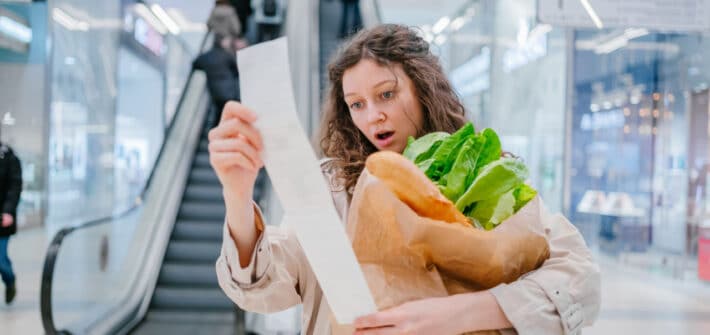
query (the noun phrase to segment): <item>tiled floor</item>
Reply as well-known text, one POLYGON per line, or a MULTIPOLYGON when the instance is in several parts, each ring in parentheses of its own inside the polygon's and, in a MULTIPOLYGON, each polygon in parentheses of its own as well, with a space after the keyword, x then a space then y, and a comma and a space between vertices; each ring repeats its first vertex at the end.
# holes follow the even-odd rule
MULTIPOLYGON (((602 270, 602 309, 600 317, 593 327, 584 330, 584 335, 629 334, 646 334, 703 335, 710 334, 710 283, 702 283, 694 280, 679 282, 660 275, 654 275, 619 264, 605 257, 599 257, 602 270)), ((34 229, 21 232, 10 240, 10 252, 18 278, 18 296, 14 304, 10 306, 0 305, 0 334, 42 334, 39 306, 39 295, 40 277, 48 239, 43 229, 34 229)), ((59 310, 57 318, 66 318, 69 311, 59 310)))
POLYGON ((657 275, 621 265, 607 258, 598 257, 602 271, 602 303, 600 316, 594 326, 584 331, 584 335, 623 334, 691 334, 695 335, 710 334, 710 284, 692 280, 680 282, 661 275, 657 275))
MULTIPOLYGON (((43 334, 39 305, 41 273, 48 240, 45 230, 37 228, 23 231, 11 238, 9 244, 9 253, 16 274, 18 294, 12 305, 8 306, 4 304, 4 300, 0 301, 0 334, 43 334)), ((1 293, 4 294, 4 285, 3 287, 1 293)))

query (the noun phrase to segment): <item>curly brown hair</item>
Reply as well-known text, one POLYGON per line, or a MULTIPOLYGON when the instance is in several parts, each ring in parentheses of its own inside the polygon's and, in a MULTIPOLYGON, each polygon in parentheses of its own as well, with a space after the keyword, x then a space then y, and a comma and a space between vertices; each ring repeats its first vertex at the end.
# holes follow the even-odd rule
POLYGON ((466 121, 464 114, 464 108, 445 75, 437 57, 431 53, 428 43, 413 29, 407 26, 392 24, 384 24, 359 32, 341 47, 328 67, 330 85, 323 109, 323 117, 320 129, 320 148, 323 155, 334 159, 327 162, 325 168, 332 170, 341 187, 351 193, 364 167, 366 158, 378 150, 356 126, 352 120, 343 95, 343 76, 345 71, 358 63, 361 59, 371 59, 383 66, 391 67, 400 63, 404 72, 412 81, 424 115, 424 124, 417 137, 431 132, 442 131, 451 133, 463 126, 466 121))

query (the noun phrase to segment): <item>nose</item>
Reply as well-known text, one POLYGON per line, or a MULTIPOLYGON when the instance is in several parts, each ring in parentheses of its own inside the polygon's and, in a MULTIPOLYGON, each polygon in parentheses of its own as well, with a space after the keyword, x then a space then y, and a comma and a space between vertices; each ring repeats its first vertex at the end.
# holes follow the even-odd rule
POLYGON ((377 123, 383 121, 386 117, 385 113, 381 109, 376 106, 372 106, 368 108, 367 113, 367 121, 372 124, 377 123))

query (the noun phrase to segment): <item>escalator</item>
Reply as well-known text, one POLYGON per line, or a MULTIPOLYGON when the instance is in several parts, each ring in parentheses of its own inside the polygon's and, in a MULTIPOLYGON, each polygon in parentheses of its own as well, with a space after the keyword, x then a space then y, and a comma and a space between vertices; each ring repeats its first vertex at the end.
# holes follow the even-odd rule
MULTIPOLYGON (((209 163, 207 133, 207 125, 215 111, 208 111, 210 104, 204 73, 192 71, 187 79, 172 121, 165 135, 165 140, 143 190, 131 207, 98 219, 62 228, 56 233, 47 250, 42 278, 40 304, 43 327, 48 334, 245 334, 245 314, 228 299, 217 283, 215 264, 221 248, 225 211, 220 184, 209 163)), ((310 110, 313 91, 306 88, 318 83, 319 76, 309 77, 314 72, 318 73, 318 62, 311 67, 311 60, 325 59, 337 44, 337 36, 324 36, 323 55, 312 55, 313 49, 305 48, 327 31, 332 32, 337 21, 329 20, 313 32, 298 30, 300 23, 288 20, 286 31, 293 30, 289 36, 292 47, 292 70, 297 78, 308 78, 310 85, 296 86, 296 98, 306 97, 299 106, 302 110, 310 110)), ((268 215, 278 216, 279 210, 263 173, 257 180, 254 197, 268 215)), ((297 2, 289 6, 289 16, 313 18, 319 14, 318 7, 308 3, 297 2)), ((200 54, 212 46, 211 34, 207 34, 200 48, 200 54)), ((338 10, 332 6, 321 14, 333 13, 338 10)))
MULTIPOLYGON (((209 162, 207 134, 214 114, 206 87, 206 79, 203 73, 193 70, 188 78, 175 114, 146 185, 133 206, 105 217, 64 228, 57 232, 48 249, 42 276, 41 297, 42 322, 47 334, 244 334, 244 314, 222 291, 217 282, 215 263, 221 249, 225 210, 220 183, 209 162), (105 265, 94 267, 91 260, 77 256, 103 254, 105 265), (77 260, 82 266, 73 266, 77 260)), ((201 53, 210 48, 212 35, 208 34, 202 42, 201 53)), ((258 187, 254 193, 256 199, 264 192, 258 187)))
MULTIPOLYGON (((171 235, 146 317, 131 333, 139 335, 152 334, 240 334, 243 329, 243 314, 226 296, 219 287, 215 270, 215 261, 220 253, 225 212, 221 185, 209 163, 207 134, 209 129, 203 126, 199 144, 193 158, 191 169, 176 221, 171 235)), ((259 197, 260 189, 255 189, 255 197, 259 197)))

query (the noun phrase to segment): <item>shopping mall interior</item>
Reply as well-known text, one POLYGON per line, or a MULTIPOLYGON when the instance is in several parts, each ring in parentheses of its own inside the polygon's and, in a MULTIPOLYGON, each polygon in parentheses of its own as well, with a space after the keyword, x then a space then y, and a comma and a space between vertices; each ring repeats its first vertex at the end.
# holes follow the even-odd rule
MULTIPOLYGON (((21 164, 21 191, 13 223, 18 233, 3 238, 15 277, 16 295, 11 303, 0 303, 0 334, 312 334, 302 327, 302 307, 296 306, 277 313, 261 314, 242 310, 220 289, 215 267, 223 242, 226 210, 221 183, 210 162, 208 133, 219 114, 210 71, 197 65, 197 58, 220 46, 224 35, 209 23, 220 5, 234 11, 238 31, 232 41, 237 49, 284 37, 287 43, 295 110, 306 137, 316 138, 329 88, 328 65, 343 44, 359 30, 390 23, 409 25, 427 42, 464 107, 466 117, 477 129, 492 128, 497 132, 503 149, 521 159, 529 169, 528 179, 550 212, 563 214, 581 234, 601 272, 601 302, 594 320, 584 320, 584 326, 563 326, 566 335, 579 330, 586 334, 710 334, 710 59, 710 1, 516 0, 278 0, 216 1, 178 0, 0 0, 0 149, 10 148, 21 164)), ((285 215, 276 187, 262 171, 253 195, 268 225, 279 225, 285 215)), ((1 296, 10 286, 4 272, 1 296)), ((519 334, 538 334, 518 328, 519 334)))

